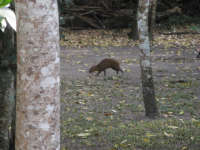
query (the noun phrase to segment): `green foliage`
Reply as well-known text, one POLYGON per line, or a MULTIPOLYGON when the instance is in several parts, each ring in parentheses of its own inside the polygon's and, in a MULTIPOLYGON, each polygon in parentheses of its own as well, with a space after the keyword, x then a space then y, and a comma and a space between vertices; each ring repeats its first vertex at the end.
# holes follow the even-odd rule
POLYGON ((200 32, 200 25, 193 25, 189 28, 191 28, 191 30, 198 32, 200 32))
MULTIPOLYGON (((194 24, 200 24, 200 22, 199 17, 194 17, 183 15, 178 15, 176 16, 171 16, 166 20, 161 23, 163 26, 163 27, 167 27, 168 29, 172 29, 173 27, 178 25, 182 26, 183 25, 188 25, 196 23, 194 24)), ((193 31, 197 31, 199 30, 198 28, 200 27, 194 26, 196 27, 192 26, 191 28, 193 31)))
POLYGON ((2 24, 1 23, 4 18, 1 16, 0 17, 0 28, 2 28, 2 24))
POLYGON ((16 32, 16 17, 14 11, 10 10, 12 9, 6 8, 10 6, 7 4, 11 3, 12 0, 0 0, 0 18, 1 16, 0 21, 0 28, 3 33, 7 25, 7 23, 10 24, 10 25, 16 32))
POLYGON ((2 21, 4 17, 0 16, 0 23, 2 21))
POLYGON ((12 0, 0 0, 0 8, 5 6, 12 2, 12 0))

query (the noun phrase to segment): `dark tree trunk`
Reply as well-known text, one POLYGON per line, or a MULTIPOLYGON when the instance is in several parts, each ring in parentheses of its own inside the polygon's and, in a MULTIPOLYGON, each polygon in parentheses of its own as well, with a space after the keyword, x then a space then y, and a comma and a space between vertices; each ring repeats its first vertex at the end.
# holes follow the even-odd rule
POLYGON ((16 55, 15 36, 14 31, 10 28, 8 27, 3 34, 0 30, 0 54, 1 52, 0 59, 0 150, 14 150, 13 143, 15 127, 15 95, 16 91, 15 87, 16 75, 16 55))
MULTIPOLYGON (((135 17, 132 22, 132 26, 131 31, 132 32, 128 33, 129 37, 134 40, 138 40, 139 38, 138 31, 137 20, 135 17)), ((135 16, 136 18, 136 15, 135 16)))
POLYGON ((137 16, 138 2, 138 0, 137 0, 136 7, 137 8, 132 8, 136 10, 133 11, 133 19, 131 28, 131 32, 128 34, 130 38, 132 38, 134 40, 138 40, 139 38, 138 31, 137 16))
MULTIPOLYGON (((152 69, 151 67, 143 67, 145 66, 141 67, 141 76, 143 88, 143 97, 145 109, 145 115, 148 117, 152 118, 158 115, 158 109, 156 104, 154 88, 153 80, 152 69)), ((141 62, 140 64, 142 64, 141 62)))
MULTIPOLYGON (((153 33, 155 29, 156 19, 156 12, 157 4, 157 0, 150 0, 149 17, 148 15, 149 19, 148 17, 148 24, 149 28, 148 26, 149 31, 149 35, 150 41, 152 41, 154 40, 153 33)), ((150 43, 152 44, 153 42, 150 43)))

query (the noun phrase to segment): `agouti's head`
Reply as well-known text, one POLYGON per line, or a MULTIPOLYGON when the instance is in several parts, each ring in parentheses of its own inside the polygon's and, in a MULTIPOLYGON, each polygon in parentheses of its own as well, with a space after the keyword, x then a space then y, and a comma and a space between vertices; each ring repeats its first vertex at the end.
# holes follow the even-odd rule
POLYGON ((96 66, 97 65, 93 66, 89 69, 89 73, 91 73, 97 71, 96 68, 97 70, 96 66))

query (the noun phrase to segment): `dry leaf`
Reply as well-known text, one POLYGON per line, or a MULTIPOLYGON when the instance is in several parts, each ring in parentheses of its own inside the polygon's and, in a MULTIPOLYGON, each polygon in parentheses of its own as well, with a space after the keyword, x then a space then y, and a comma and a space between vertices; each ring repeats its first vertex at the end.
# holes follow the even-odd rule
POLYGON ((164 135, 168 137, 173 137, 173 134, 165 132, 164 131, 164 135))

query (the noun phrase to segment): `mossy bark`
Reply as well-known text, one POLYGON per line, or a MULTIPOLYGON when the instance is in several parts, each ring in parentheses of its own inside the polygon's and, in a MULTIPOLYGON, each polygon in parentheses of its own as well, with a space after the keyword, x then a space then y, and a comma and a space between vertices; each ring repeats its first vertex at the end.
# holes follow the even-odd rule
POLYGON ((14 32, 10 27, 6 28, 5 32, 0 32, 0 38, 1 36, 0 43, 0 54, 1 52, 0 59, 0 149, 3 150, 13 150, 14 148, 13 144, 14 145, 13 141, 15 128, 15 95, 16 91, 15 87, 16 77, 16 53, 15 40, 15 36, 14 32))
MULTIPOLYGON (((155 94, 153 81, 152 68, 150 67, 141 66, 141 76, 142 82, 143 98, 145 109, 145 115, 148 117, 153 118, 158 115, 158 110, 155 98, 155 94)), ((142 63, 139 64, 142 65, 142 63)))

